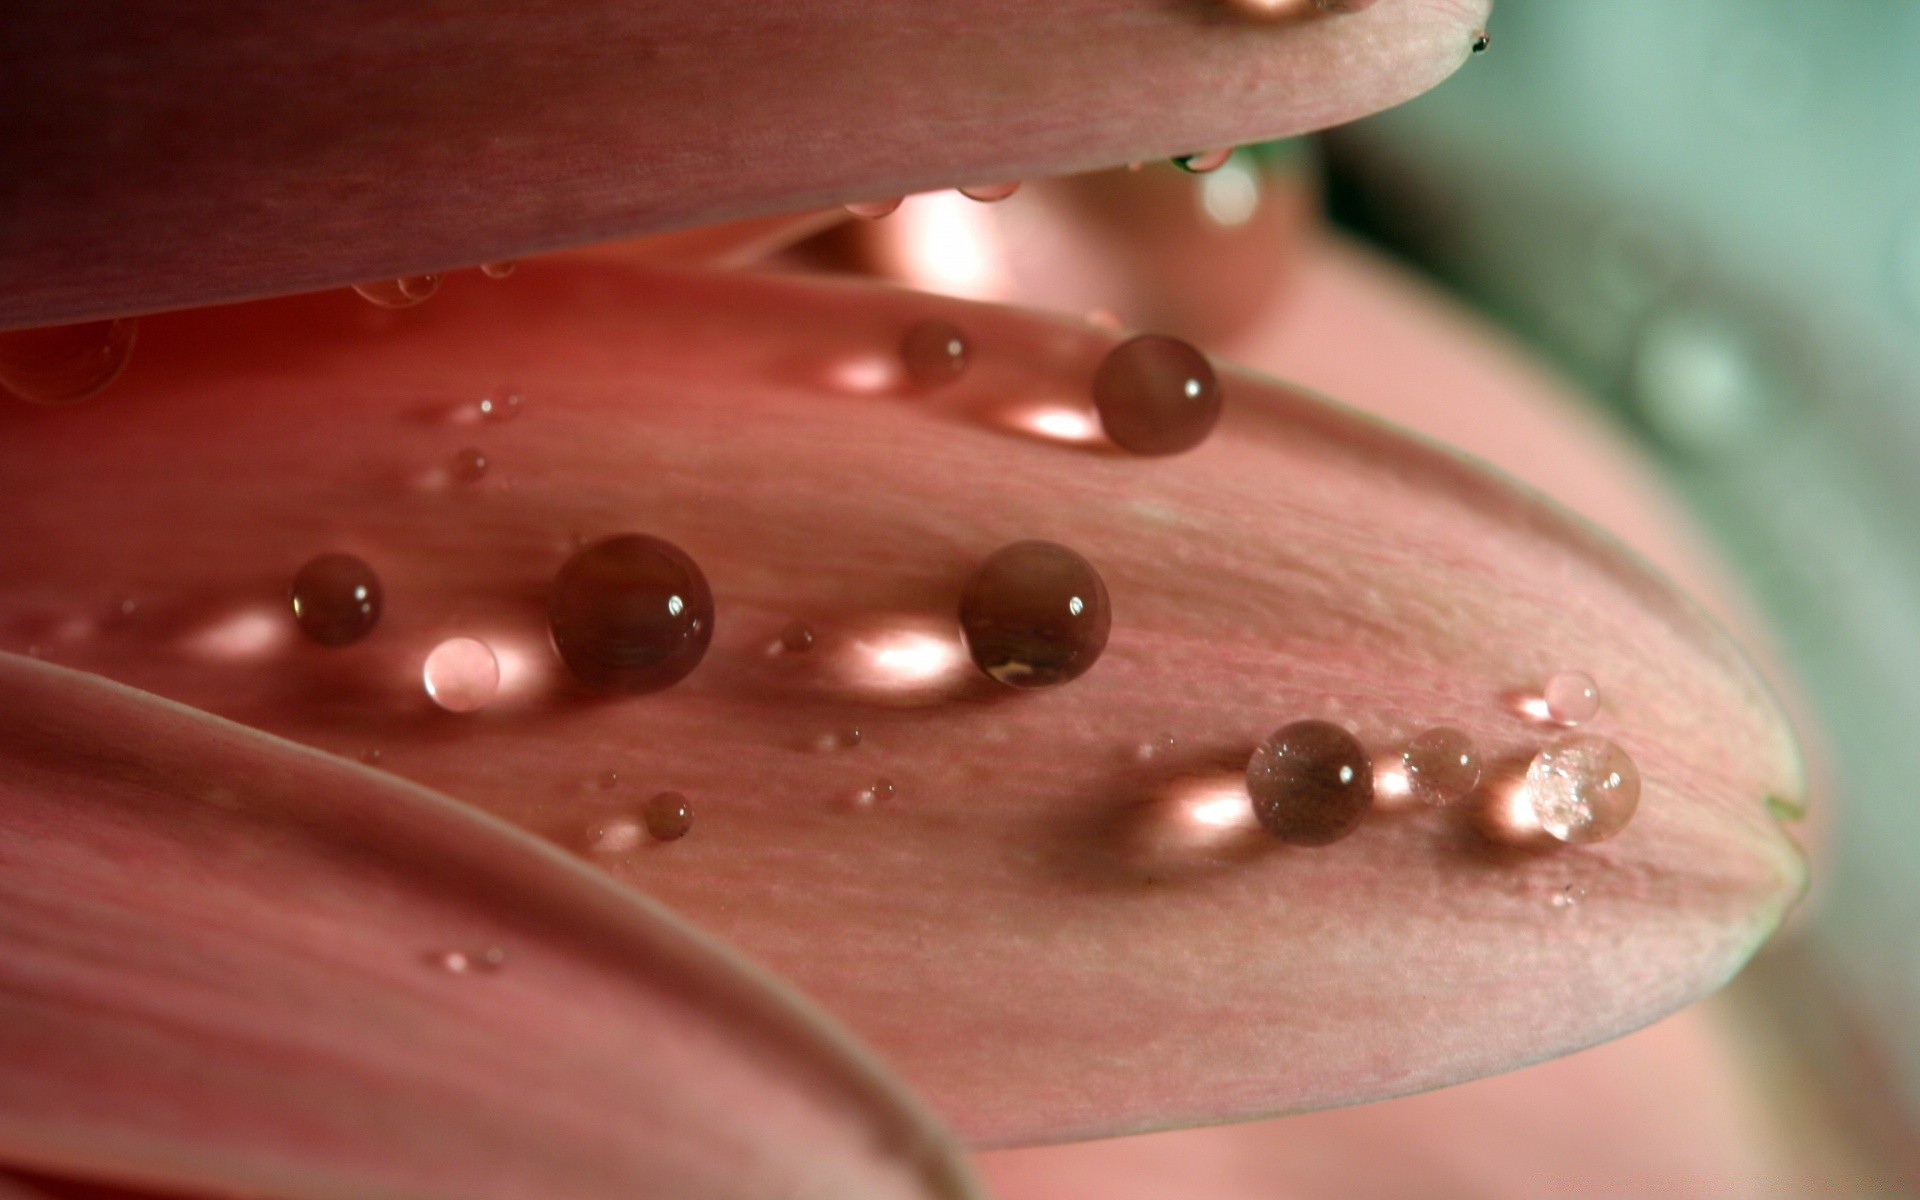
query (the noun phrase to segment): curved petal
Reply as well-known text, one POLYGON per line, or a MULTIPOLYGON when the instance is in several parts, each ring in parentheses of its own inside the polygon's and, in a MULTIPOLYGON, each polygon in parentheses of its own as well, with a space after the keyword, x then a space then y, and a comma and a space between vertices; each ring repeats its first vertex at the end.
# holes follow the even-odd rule
POLYGON ((950 1, 907 17, 890 0, 835 0, 796 11, 751 0, 550 5, 498 0, 379 13, 339 0, 280 7, 268 17, 248 3, 199 4, 188 21, 170 4, 125 4, 103 19, 77 22, 62 5, 36 0, 12 4, 0 43, 0 180, 0 328, 187 306, 441 270, 618 236, 960 184, 1052 174, 1317 129, 1395 104, 1436 84, 1464 60, 1488 0, 1391 0, 1357 14, 1247 20, 1225 0, 950 1))
POLYGON ((63 668, 0 654, 0 1164, 45 1174, 104 1179, 157 1190, 304 1198, 379 1195, 430 1197, 957 1197, 977 1195, 944 1135, 849 1041, 768 977, 633 894, 508 826, 412 785, 63 668))
POLYGON ((0 508, 0 638, 348 755, 379 749, 386 765, 575 846, 657 788, 682 790, 699 813, 692 837, 609 858, 609 867, 796 979, 887 1053, 972 1137, 995 1142, 1062 1137, 1319 1106, 1422 1089, 1573 1049, 1651 1020, 1720 983, 1770 929, 1801 886, 1802 863, 1765 804, 1801 789, 1792 737, 1764 687, 1724 635, 1657 575, 1569 514, 1459 458, 1278 384, 1229 372, 1227 413, 1213 439, 1185 456, 1143 461, 1063 437, 1087 425, 1087 382, 1114 335, 1019 313, 862 285, 530 262, 507 285, 461 288, 398 315, 338 294, 153 319, 120 387, 87 407, 0 410, 0 473, 30 501, 0 508), (1627 747, 1645 779, 1640 816, 1614 841, 1550 854, 1487 842, 1463 812, 1382 811, 1349 840, 1317 852, 1277 849, 1247 831, 1240 771, 1268 730, 1305 715, 1349 719, 1383 758, 1424 725, 1457 724, 1498 764, 1521 762, 1552 734, 1515 713, 1515 695, 1569 665, 1591 671, 1606 691, 1597 730, 1627 747), (713 645, 700 669, 669 692, 611 703, 569 689, 547 649, 543 595, 577 539, 628 529, 668 537, 699 561, 719 598, 713 645), (970 670, 954 634, 954 605, 971 566, 1001 544, 1035 536, 1075 546, 1105 575, 1116 615, 1107 654, 1082 680, 1040 695, 1007 695, 970 670), (306 557, 335 548, 362 554, 384 574, 388 609, 373 637, 340 651, 293 643, 284 590, 306 557), (420 693, 420 664, 437 640, 459 633, 494 642, 507 675, 493 707, 461 718, 435 710, 420 693), (903 389, 895 350, 905 329, 929 315, 959 322, 976 349, 966 377, 940 392, 903 389), (502 426, 458 423, 474 398, 509 380, 526 391, 525 414, 502 426), (478 485, 449 484, 443 464, 461 444, 482 446, 494 465, 478 485), (766 653, 796 617, 818 632, 807 654, 766 653))

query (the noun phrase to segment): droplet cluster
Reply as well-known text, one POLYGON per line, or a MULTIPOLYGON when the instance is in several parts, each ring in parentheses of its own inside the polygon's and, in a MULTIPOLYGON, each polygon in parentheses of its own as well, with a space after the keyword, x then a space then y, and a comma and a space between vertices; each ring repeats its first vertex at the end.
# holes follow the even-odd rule
POLYGON ((959 625, 971 659, 986 675, 1013 688, 1034 689, 1059 685, 1081 676, 1098 660, 1107 643, 1112 618, 1105 581, 1085 558, 1065 546, 1038 540, 1013 543, 993 553, 978 566, 964 588, 959 606, 959 625))

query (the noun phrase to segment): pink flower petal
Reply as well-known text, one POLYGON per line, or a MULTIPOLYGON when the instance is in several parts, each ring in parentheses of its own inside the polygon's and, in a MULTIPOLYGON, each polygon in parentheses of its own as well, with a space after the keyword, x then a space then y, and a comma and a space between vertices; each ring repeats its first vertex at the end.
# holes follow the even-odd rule
POLYGON ((706 1197, 973 1196, 965 1171, 929 1118, 856 1047, 776 982, 640 898, 510 827, 420 788, 75 672, 0 654, 0 1163, 34 1172, 174 1191, 302 1197, 706 1197))
POLYGON ((1115 335, 984 306, 813 280, 644 274, 610 265, 530 263, 499 287, 478 281, 396 314, 339 294, 148 320, 139 357, 113 392, 74 409, 0 409, 0 473, 24 500, 0 509, 0 638, 349 756, 379 749, 384 764, 585 851, 598 829, 662 789, 686 794, 697 816, 686 839, 608 855, 609 868, 769 962, 849 1020, 975 1139, 1005 1143, 1248 1116, 1416 1091, 1565 1052, 1643 1024, 1714 988, 1736 969, 1799 892, 1804 868, 1766 803, 1803 795, 1793 737, 1763 685, 1718 627, 1616 544, 1544 500, 1431 446, 1272 382, 1228 371, 1226 416, 1210 441, 1186 455, 1147 461, 1058 437, 1089 422, 1087 382, 1115 335), (1489 842, 1460 811, 1377 811, 1352 838, 1322 850, 1277 849, 1249 830, 1240 776, 1250 750, 1275 726, 1310 715, 1352 721, 1380 759, 1424 726, 1466 729, 1494 764, 1522 763, 1550 734, 1514 711, 1516 696, 1566 667, 1594 674, 1606 704, 1591 728, 1627 748, 1645 781, 1639 816, 1612 842, 1549 853, 1489 842), (609 703, 570 690, 545 643, 544 594, 577 539, 625 530, 664 536, 696 558, 718 597, 716 635, 701 668, 668 692, 609 703), (1016 697, 972 672, 954 635, 956 599, 972 565, 1004 543, 1038 536, 1073 546, 1104 575, 1116 614, 1105 658, 1065 688, 1016 697), (299 643, 284 609, 286 583, 309 556, 340 548, 378 565, 387 609, 371 638, 340 650, 299 643), (501 652, 502 695, 479 714, 440 713, 420 694, 419 662, 447 636, 480 636, 501 652), (896 349, 906 329, 929 316, 955 321, 974 347, 965 377, 939 390, 902 389, 896 349), (525 413, 503 426, 464 423, 473 399, 510 383, 526 393, 525 413), (435 472, 470 443, 493 464, 482 484, 453 488, 435 472), (810 652, 768 653, 796 618, 817 631, 810 652))
POLYGON ((11 115, 0 149, 0 328, 169 308, 444 270, 612 237, 970 183, 1018 179, 1291 134, 1380 110, 1433 86, 1463 62, 1489 0, 1394 0, 1355 15, 1305 15, 1275 23, 1241 18, 1225 2, 955 0, 909 15, 887 0, 839 0, 798 12, 774 4, 685 0, 533 6, 482 0, 450 10, 367 11, 335 0, 284 6, 265 20, 253 4, 200 3, 189 20, 161 8, 77 23, 62 6, 31 2, 8 17, 0 107, 11 115))

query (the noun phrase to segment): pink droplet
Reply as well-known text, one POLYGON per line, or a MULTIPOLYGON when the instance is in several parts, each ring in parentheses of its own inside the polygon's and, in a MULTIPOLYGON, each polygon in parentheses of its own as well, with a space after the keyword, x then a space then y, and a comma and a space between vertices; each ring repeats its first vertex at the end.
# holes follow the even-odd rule
POLYGON ((485 643, 469 637, 453 637, 442 642, 427 656, 422 673, 423 683, 428 696, 443 709, 457 713, 477 712, 493 700, 499 689, 500 673, 498 661, 492 649, 485 643))
POLYGON ((1206 174, 1219 169, 1230 159, 1234 151, 1233 146, 1219 149, 1175 157, 1173 162, 1182 169, 1193 174, 1206 174))
POLYGON ((1555 674, 1547 681, 1542 694, 1548 718, 1555 723, 1569 727, 1581 724, 1593 718, 1599 711, 1601 704, 1600 688, 1590 675, 1579 671, 1564 671, 1555 674))
POLYGON ((1001 201, 1013 195, 1021 186, 1019 181, 1005 182, 964 186, 958 189, 962 195, 979 202, 990 203, 1001 201))
POLYGON ((864 219, 875 220, 886 217, 898 209, 903 201, 903 197, 895 197, 848 203, 844 207, 850 214, 864 219))

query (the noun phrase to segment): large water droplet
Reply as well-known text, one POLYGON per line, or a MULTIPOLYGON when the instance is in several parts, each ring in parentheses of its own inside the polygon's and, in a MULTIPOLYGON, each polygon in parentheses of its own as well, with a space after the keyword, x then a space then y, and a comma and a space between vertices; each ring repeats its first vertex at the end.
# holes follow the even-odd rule
POLYGON ((1223 397, 1215 374, 1205 355, 1184 341, 1161 335, 1142 335, 1122 343, 1109 352, 1096 372, 1091 391, 1106 435, 1121 448, 1141 455, 1167 455, 1191 449, 1205 440, 1219 420, 1223 397))
POLYGON ((487 643, 468 637, 454 637, 442 641, 430 652, 423 665, 422 680, 427 695, 438 705, 449 712, 464 713, 478 711, 492 701, 498 693, 500 674, 498 659, 487 643))
POLYGON ((73 403, 96 395, 116 379, 129 361, 138 321, 128 318, 0 333, 0 386, 23 399, 46 406, 73 403))
POLYGON ((848 203, 844 207, 850 214, 864 219, 875 220, 886 217, 898 209, 903 201, 903 197, 895 197, 848 203))
POLYGON ((693 560, 677 547, 661 539, 641 534, 622 534, 599 539, 574 554, 557 574, 548 602, 552 644, 576 679, 597 690, 643 693, 662 689, 680 681, 700 663, 712 638, 714 622, 713 599, 707 581, 693 560))
POLYGON ((382 307, 397 309, 411 307, 428 299, 436 292, 442 280, 439 274, 422 274, 391 279, 372 281, 354 285, 354 291, 367 300, 382 307))
POLYGON ((960 193, 970 199, 984 203, 998 202, 1012 196, 1021 186, 1019 181, 964 186, 958 189, 960 193))
POLYGON ((1548 719, 1563 726, 1576 726, 1594 718, 1601 706, 1601 694, 1597 684, 1590 675, 1580 671, 1561 671, 1549 678, 1543 689, 1542 698, 1548 719))
POLYGON ((296 576, 289 593, 293 613, 304 634, 325 646, 344 646, 365 637, 378 622, 382 608, 383 591, 378 576, 364 560, 346 553, 329 553, 316 557, 305 565, 296 576))
POLYGON ((1584 734, 1564 739, 1538 752, 1530 764, 1523 785, 1540 827, 1557 840, 1572 843, 1592 843, 1614 836, 1628 824, 1638 807, 1641 780, 1636 766, 1620 746, 1607 739, 1584 734))
POLYGON ((960 629, 974 663, 984 672, 1001 683, 1020 688, 1046 688, 1077 678, 1095 663, 1107 644, 1110 627, 1110 607, 1105 583, 1087 560, 1067 547, 1044 541, 1022 541, 999 549, 982 562, 968 581, 959 604, 960 629))
POLYGON ((920 321, 908 331, 901 343, 901 357, 906 374, 917 385, 930 388, 955 381, 965 373, 970 359, 970 347, 962 330, 948 321, 936 319, 920 321))
POLYGON ((449 471, 455 481, 469 484, 478 482, 486 476, 489 466, 488 459, 482 450, 468 446, 456 452, 450 460, 449 471))
POLYGON ((1247 786, 1256 818, 1271 835, 1286 843, 1305 846, 1324 846, 1348 836, 1358 827, 1373 801, 1373 775, 1370 755, 1346 729, 1326 721, 1304 719, 1276 730, 1252 755, 1247 768, 1247 786))
POLYGON ((691 806, 686 796, 678 792, 666 791, 651 797, 644 807, 642 816, 648 834, 656 840, 666 842, 675 841, 685 837, 690 830, 693 817, 691 806))
POLYGON ((1172 161, 1178 168, 1193 174, 1205 174, 1215 171, 1224 166, 1233 153, 1234 147, 1218 149, 1173 157, 1172 161))
POLYGON ((1416 798, 1429 805, 1445 805, 1455 803, 1478 787, 1481 774, 1480 758, 1472 739, 1463 731, 1449 727, 1438 727, 1425 731, 1413 739, 1403 751, 1402 760, 1408 787, 1416 798))

